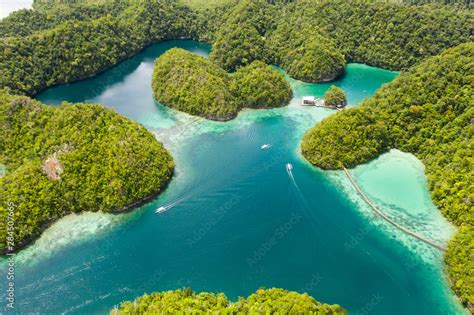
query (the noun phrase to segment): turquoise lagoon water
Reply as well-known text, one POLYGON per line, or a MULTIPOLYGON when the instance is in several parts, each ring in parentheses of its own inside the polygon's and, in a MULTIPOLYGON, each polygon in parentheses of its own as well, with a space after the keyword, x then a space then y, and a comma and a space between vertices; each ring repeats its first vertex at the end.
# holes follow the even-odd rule
MULTIPOLYGON (((154 45, 114 68, 90 79, 45 90, 37 99, 49 104, 58 104, 63 100, 72 102, 87 101, 101 103, 145 125, 172 152, 177 164, 176 175, 169 187, 161 196, 137 210, 121 215, 90 213, 69 216, 57 222, 33 244, 16 255, 16 311, 48 313, 105 313, 117 304, 148 292, 190 287, 197 291, 223 291, 232 299, 250 294, 261 287, 280 287, 310 294, 320 301, 340 304, 354 314, 456 314, 464 312, 451 294, 442 271, 442 254, 424 244, 401 233, 373 214, 355 193, 340 171, 324 172, 309 165, 299 154, 298 145, 305 130, 334 112, 327 109, 299 106, 302 95, 322 96, 330 84, 307 84, 290 79, 295 97, 288 107, 269 110, 243 110, 235 120, 225 123, 211 122, 168 109, 153 101, 150 83, 154 59, 168 49, 177 46, 204 55, 209 53, 209 45, 191 41, 170 41, 154 45), (287 162, 293 163, 294 182, 284 168, 287 162), (164 214, 155 214, 157 206, 174 205, 164 214), (263 143, 272 143, 270 150, 259 150, 263 143)), ((411 155, 392 150, 371 163, 357 167, 352 172, 366 193, 391 216, 423 235, 444 244, 454 231, 431 203, 421 163, 411 155)), ((335 83, 346 90, 350 106, 354 106, 385 83, 395 79, 397 73, 357 64, 348 64, 345 76, 335 83)))

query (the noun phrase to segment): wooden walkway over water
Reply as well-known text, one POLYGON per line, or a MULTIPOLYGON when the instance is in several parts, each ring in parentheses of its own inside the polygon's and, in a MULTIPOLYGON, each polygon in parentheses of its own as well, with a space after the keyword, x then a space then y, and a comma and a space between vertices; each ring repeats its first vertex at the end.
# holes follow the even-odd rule
POLYGON ((434 247, 442 251, 447 251, 444 247, 429 240, 406 228, 395 222, 387 216, 373 204, 369 198, 364 194, 358 185, 353 178, 349 171, 343 166, 343 169, 346 175, 356 190, 363 199, 370 207, 373 211, 385 220, 403 232, 416 238, 424 242, 429 245, 434 247))

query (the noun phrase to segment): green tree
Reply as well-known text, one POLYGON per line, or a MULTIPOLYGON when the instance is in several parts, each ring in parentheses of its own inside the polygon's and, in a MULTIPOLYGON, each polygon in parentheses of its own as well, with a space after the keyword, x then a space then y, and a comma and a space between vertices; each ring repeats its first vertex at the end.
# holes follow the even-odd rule
POLYGON ((334 85, 332 85, 329 89, 324 95, 324 102, 325 106, 333 107, 334 108, 339 107, 343 107, 347 105, 347 102, 346 97, 344 91, 340 88, 334 85))

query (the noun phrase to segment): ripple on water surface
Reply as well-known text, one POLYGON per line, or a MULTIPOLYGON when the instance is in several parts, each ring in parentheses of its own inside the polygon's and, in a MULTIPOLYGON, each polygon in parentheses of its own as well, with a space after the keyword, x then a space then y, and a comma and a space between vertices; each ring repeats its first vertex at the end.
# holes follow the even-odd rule
POLYGON ((97 237, 106 232, 126 219, 127 214, 120 216, 99 212, 84 212, 79 214, 70 214, 60 219, 47 228, 37 240, 32 244, 19 252, 15 257, 16 262, 20 265, 25 266, 32 265, 57 253, 62 249, 94 237, 97 237))
MULTIPOLYGON (((327 109, 299 106, 300 98, 305 95, 321 97, 331 84, 339 85, 347 91, 349 105, 353 107, 385 83, 396 77, 396 73, 357 64, 348 64, 344 78, 330 84, 308 84, 291 79, 294 97, 289 106, 267 110, 243 110, 236 119, 225 123, 207 121, 164 107, 153 100, 150 84, 153 60, 170 47, 179 46, 202 54, 210 52, 207 45, 190 41, 170 41, 151 46, 124 64, 88 80, 49 89, 38 98, 46 103, 59 104, 62 100, 98 102, 114 108, 120 113, 145 125, 172 152, 177 165, 175 177, 165 192, 141 210, 115 216, 100 213, 86 214, 60 220, 33 245, 17 256, 24 257, 53 256, 44 263, 55 262, 46 271, 36 272, 33 265, 27 275, 32 279, 23 279, 24 311, 43 306, 47 309, 77 312, 106 310, 123 299, 131 299, 147 291, 169 289, 185 285, 204 290, 225 291, 230 296, 245 295, 266 284, 296 289, 301 288, 330 303, 340 303, 351 311, 360 311, 371 301, 372 293, 382 292, 386 298, 373 307, 374 311, 393 314, 396 309, 417 309, 425 312, 435 307, 439 314, 462 312, 452 298, 443 276, 440 253, 399 232, 378 217, 362 202, 341 172, 323 172, 307 164, 298 153, 298 145, 306 129, 335 112, 327 109), (245 257, 270 237, 292 209, 298 195, 307 202, 306 218, 262 260, 259 272, 246 274, 245 257), (100 256, 83 245, 81 255, 67 261, 68 249, 86 241, 99 249, 109 236, 113 239, 100 256), (242 193, 242 200, 227 211, 223 218, 212 221, 213 212, 233 193, 242 193), (55 299, 46 292, 50 289, 70 295, 67 305, 47 307, 41 299, 55 299), (195 247, 189 247, 185 239, 210 221, 215 222, 195 247), (294 164, 296 181, 301 189, 297 192, 289 189, 284 165, 287 161, 294 164), (340 246, 368 230, 356 251, 346 251, 340 246), (162 216, 153 215, 156 207, 178 201, 174 208, 162 216), (254 168, 262 164, 269 163, 275 167, 251 177, 254 168), (311 272, 323 278, 306 290, 305 285, 311 272), (159 271, 159 281, 148 283, 149 275, 159 271), (275 144, 269 151, 259 150, 261 143, 275 144), (305 219, 314 220, 319 229, 308 225, 305 219), (126 225, 131 228, 122 233, 114 233, 126 225), (427 300, 414 302, 411 295, 427 300), (84 277, 90 277, 96 281, 85 283, 84 277), (272 156, 278 156, 276 167, 272 156), (167 274, 161 278, 161 267, 167 274), (347 220, 339 225, 337 220, 347 220)), ((421 163, 411 156, 395 150, 351 171, 361 187, 378 206, 410 228, 431 239, 445 243, 453 231, 430 201, 421 163)))

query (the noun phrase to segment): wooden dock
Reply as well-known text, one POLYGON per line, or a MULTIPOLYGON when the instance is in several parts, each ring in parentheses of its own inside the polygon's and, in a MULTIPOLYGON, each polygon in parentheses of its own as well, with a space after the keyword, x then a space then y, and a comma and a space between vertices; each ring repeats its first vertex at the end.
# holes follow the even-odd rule
POLYGON ((444 247, 429 240, 406 228, 397 223, 391 219, 375 206, 368 197, 364 194, 347 169, 343 165, 343 169, 346 175, 358 193, 369 206, 372 210, 386 221, 405 233, 414 237, 442 251, 447 251, 444 247))

